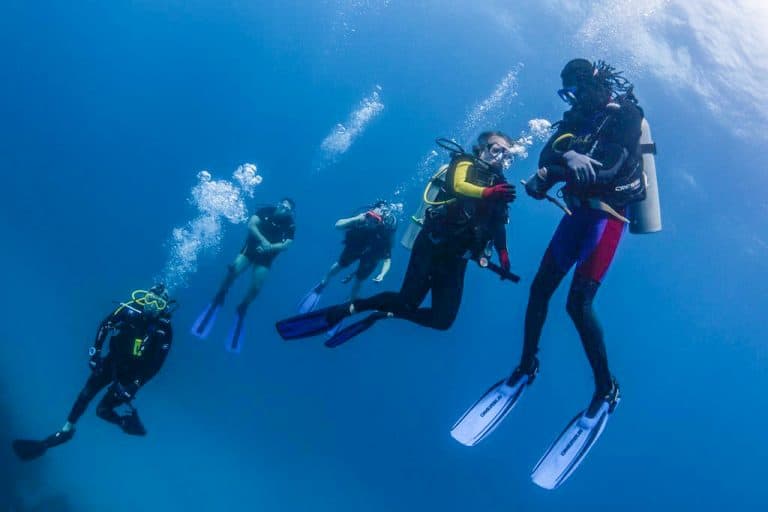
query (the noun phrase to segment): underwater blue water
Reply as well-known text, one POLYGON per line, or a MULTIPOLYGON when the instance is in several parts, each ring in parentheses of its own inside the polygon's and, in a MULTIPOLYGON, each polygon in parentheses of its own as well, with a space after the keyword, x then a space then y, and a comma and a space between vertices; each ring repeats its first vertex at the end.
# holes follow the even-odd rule
MULTIPOLYGON (((110 2, 7 2, 0 6, 0 227, 3 233, 0 344, 0 504, 3 510, 149 511, 174 510, 360 511, 463 510, 764 510, 768 500, 764 477, 768 399, 765 298, 768 291, 764 155, 764 104, 746 108, 734 89, 702 91, 634 46, 646 41, 600 17, 584 3, 565 8, 563 2, 413 2, 362 0, 254 2, 117 0, 110 2), (469 137, 488 127, 519 135, 532 118, 558 119, 564 107, 556 95, 562 64, 577 55, 614 62, 635 84, 656 141, 665 231, 652 236, 627 235, 595 303, 606 333, 611 368, 621 382, 624 398, 597 446, 567 484, 553 493, 532 485, 529 472, 548 444, 591 396, 591 372, 565 308, 565 286, 554 296, 542 342, 541 374, 515 411, 489 439, 469 450, 450 439, 450 425, 485 389, 512 369, 519 355, 527 288, 560 215, 556 209, 522 196, 512 205, 509 241, 513 269, 525 278, 520 285, 504 284, 475 268, 469 270, 461 313, 450 332, 428 331, 403 322, 386 322, 334 352, 315 339, 284 343, 274 331, 274 321, 294 313, 296 302, 338 256, 341 240, 332 223, 380 196, 401 199, 407 215, 417 207, 421 186, 417 171, 438 136, 469 137), (171 233, 200 215, 188 199, 202 169, 224 180, 243 162, 254 162, 263 181, 246 203, 250 209, 289 194, 298 204, 296 244, 277 259, 261 295, 251 307, 242 354, 225 353, 223 338, 246 282, 238 282, 209 340, 189 337, 188 328, 212 294, 243 240, 243 226, 222 222, 219 250, 200 251, 197 268, 174 293, 179 301, 173 350, 163 370, 136 399, 150 436, 130 439, 87 411, 72 442, 27 465, 15 461, 8 446, 15 437, 44 437, 59 428, 87 376, 87 352, 98 323, 116 302, 161 273, 172 254, 171 233), (347 150, 328 157, 319 145, 378 85, 383 109, 363 125, 347 150), (515 82, 476 126, 471 115, 511 71, 515 82)), ((655 25, 650 7, 643 28, 675 49, 689 48, 693 69, 707 77, 699 45, 686 24, 655 25)), ((391 274, 382 285, 367 284, 364 293, 398 288, 409 254, 398 245, 391 274)), ((540 143, 509 171, 515 182, 533 172, 540 143)), ((327 291, 326 303, 345 298, 338 282, 327 291)), ((684 18, 687 11, 675 3, 660 15, 684 18)))

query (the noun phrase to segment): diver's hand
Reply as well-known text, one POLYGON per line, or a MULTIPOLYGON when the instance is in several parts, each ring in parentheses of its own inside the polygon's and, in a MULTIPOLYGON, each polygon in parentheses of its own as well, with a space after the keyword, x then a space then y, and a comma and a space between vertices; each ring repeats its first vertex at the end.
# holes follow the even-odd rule
POLYGON ((485 188, 482 193, 482 199, 502 200, 508 203, 513 202, 516 198, 516 191, 514 185, 507 183, 503 183, 485 188))
POLYGON ((89 350, 90 359, 89 357, 89 366, 92 372, 100 372, 103 366, 103 360, 101 357, 101 351, 92 346, 89 350))
POLYGON ((543 179, 540 178, 538 173, 535 173, 524 182, 525 190, 528 195, 533 198, 537 200, 543 200, 546 196, 546 184, 543 179))
POLYGON ((580 185, 587 185, 595 183, 597 176, 594 166, 602 167, 602 163, 588 156, 569 149, 563 156, 570 171, 569 176, 571 180, 580 185))
POLYGON ((386 275, 380 274, 379 274, 372 279, 372 282, 379 283, 381 283, 383 280, 385 276, 386 275))
POLYGON ((271 244, 267 243, 269 244, 264 244, 260 245, 255 249, 255 253, 259 255, 262 255, 267 254, 275 250, 275 244, 271 244))

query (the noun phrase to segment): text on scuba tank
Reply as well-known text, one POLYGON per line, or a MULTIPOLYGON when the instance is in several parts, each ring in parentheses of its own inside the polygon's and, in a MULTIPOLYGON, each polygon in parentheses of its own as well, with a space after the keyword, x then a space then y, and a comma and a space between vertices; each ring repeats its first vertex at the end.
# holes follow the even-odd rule
POLYGON ((639 178, 628 184, 618 186, 613 189, 617 192, 621 192, 632 189, 635 189, 639 187, 641 182, 640 178, 639 178))

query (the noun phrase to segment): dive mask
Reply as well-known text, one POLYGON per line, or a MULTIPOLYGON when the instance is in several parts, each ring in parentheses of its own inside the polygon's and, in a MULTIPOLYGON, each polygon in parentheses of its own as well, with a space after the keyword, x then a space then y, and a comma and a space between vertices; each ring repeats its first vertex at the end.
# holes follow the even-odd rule
POLYGON ((571 105, 575 105, 577 101, 577 97, 578 87, 576 86, 570 86, 561 88, 557 92, 558 96, 565 102, 571 105))
POLYGON ((498 144, 492 143, 486 146, 486 150, 490 158, 488 163, 500 166, 505 171, 510 168, 511 165, 514 160, 514 155, 511 149, 508 149, 498 144))
POLYGON ((142 306, 143 312, 151 316, 157 316, 168 307, 169 301, 166 294, 162 292, 158 293, 154 288, 148 291, 144 290, 135 290, 132 294, 132 298, 135 303, 142 306))

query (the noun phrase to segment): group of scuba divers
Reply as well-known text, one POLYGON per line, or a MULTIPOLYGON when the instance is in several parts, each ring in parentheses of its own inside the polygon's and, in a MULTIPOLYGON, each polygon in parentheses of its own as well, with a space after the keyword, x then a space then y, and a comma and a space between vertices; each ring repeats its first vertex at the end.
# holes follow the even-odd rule
MULTIPOLYGON (((451 436, 463 445, 474 446, 490 434, 509 413, 538 374, 539 364, 536 354, 550 299, 571 268, 576 267, 565 306, 579 334, 594 375, 595 392, 587 407, 576 415, 535 466, 531 479, 540 486, 551 490, 562 484, 579 465, 602 432, 620 399, 619 385, 609 370, 603 334, 592 303, 616 252, 626 225, 634 233, 652 233, 662 229, 651 131, 628 80, 609 64, 574 58, 562 69, 560 97, 570 105, 540 154, 537 172, 522 182, 529 197, 555 203, 565 212, 546 250, 531 285, 525 317, 522 354, 516 369, 492 386, 452 427, 451 436), (549 192, 557 183, 564 184, 555 198, 549 192)), ((449 330, 459 312, 466 269, 470 260, 510 281, 520 280, 511 271, 506 239, 509 204, 516 200, 516 188, 503 175, 513 162, 519 142, 496 130, 482 133, 469 154, 454 142, 438 138, 438 142, 452 157, 430 180, 424 192, 423 203, 411 220, 401 243, 412 252, 400 290, 359 298, 360 285, 381 265, 373 281, 381 282, 389 271, 397 221, 396 206, 381 200, 359 215, 339 220, 335 227, 345 231, 344 250, 322 280, 299 302, 299 315, 276 322, 277 333, 286 341, 326 334, 325 346, 338 347, 384 319, 398 318, 438 330, 449 330), (330 279, 357 261, 357 268, 343 280, 353 282, 349 301, 319 309, 320 298, 330 279), (355 322, 347 319, 365 311, 370 314, 355 322), (493 249, 498 256, 498 264, 491 262, 493 249), (431 305, 422 305, 431 291, 431 305)), ((91 374, 62 428, 44 440, 14 440, 13 447, 20 459, 31 460, 74 437, 75 425, 91 400, 103 389, 109 387, 97 407, 97 415, 132 435, 147 434, 132 403, 137 391, 160 370, 172 343, 171 317, 176 305, 160 283, 148 290, 137 290, 101 323, 89 359, 91 374), (102 346, 111 334, 108 354, 102 357, 102 346)), ((259 208, 249 220, 246 244, 230 266, 214 298, 192 325, 192 335, 207 338, 232 284, 250 266, 253 273, 251 285, 237 309, 226 347, 239 352, 244 334, 243 321, 249 304, 255 299, 276 256, 291 245, 295 232, 293 200, 285 198, 276 205, 259 208)))

